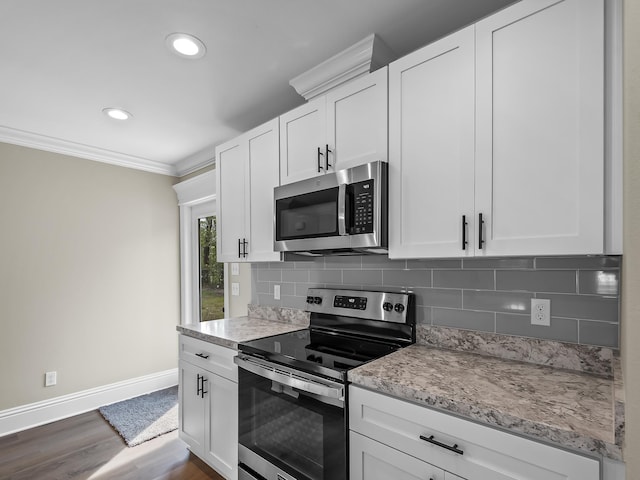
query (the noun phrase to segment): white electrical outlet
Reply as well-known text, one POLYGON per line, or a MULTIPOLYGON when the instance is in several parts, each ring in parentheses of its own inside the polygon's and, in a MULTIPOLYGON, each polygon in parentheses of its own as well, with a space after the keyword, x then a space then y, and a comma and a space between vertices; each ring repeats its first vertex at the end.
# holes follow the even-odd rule
POLYGON ((45 387, 53 386, 56 385, 57 381, 57 372, 53 371, 51 372, 46 372, 45 375, 45 387))
POLYGON ((231 274, 235 276, 238 276, 239 274, 239 264, 237 263, 231 263, 231 274))
POLYGON ((531 324, 533 325, 550 326, 550 299, 531 299, 531 324))
POLYGON ((275 300, 279 300, 280 298, 280 285, 274 285, 274 298, 275 300))
POLYGON ((240 294, 240 292, 239 283, 233 283, 231 284, 232 290, 232 296, 239 296, 240 294))

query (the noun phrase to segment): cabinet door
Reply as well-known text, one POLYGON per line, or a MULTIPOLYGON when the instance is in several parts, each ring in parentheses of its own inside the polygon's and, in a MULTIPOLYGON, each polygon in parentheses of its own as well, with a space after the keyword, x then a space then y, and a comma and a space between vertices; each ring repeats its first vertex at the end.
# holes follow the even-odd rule
POLYGON ((194 453, 201 455, 205 450, 204 444, 205 436, 205 402, 198 393, 199 387, 198 375, 203 375, 204 371, 186 362, 180 361, 179 364, 179 437, 188 444, 194 453))
POLYGON ((388 135, 387 131, 388 113, 387 103, 388 93, 387 66, 370 74, 355 80, 326 94, 327 121, 327 142, 331 151, 329 155, 330 171, 340 170, 378 160, 386 161, 388 157, 388 135))
POLYGON ((407 56, 391 64, 389 70, 389 258, 465 256, 474 254, 474 207, 473 203, 474 175, 474 27, 470 26, 407 56), (466 234, 467 243, 463 249, 463 215, 467 223, 466 234))
POLYGON ((280 184, 285 184, 312 177, 317 175, 326 173, 324 159, 318 156, 318 147, 324 154, 326 118, 325 97, 323 96, 280 116, 280 184))
POLYGON ((486 248, 477 250, 478 255, 594 254, 603 252, 603 178, 604 94, 603 81, 604 9, 602 0, 524 0, 481 21, 476 25, 477 59, 477 102, 476 213, 483 213, 486 248))
POLYGON ((355 480, 446 480, 445 471, 392 448, 354 432, 350 432, 350 479, 355 480))
POLYGON ((247 213, 247 231, 249 232, 248 261, 280 261, 280 254, 274 251, 273 221, 274 217, 274 189, 279 183, 279 153, 278 118, 245 134, 247 144, 249 168, 247 191, 249 198, 249 209, 247 213))
POLYGON ((208 406, 207 411, 208 417, 205 421, 209 428, 207 432, 205 460, 226 478, 231 479, 237 478, 238 448, 238 387, 236 383, 214 374, 210 374, 207 388, 208 392, 205 396, 208 400, 208 406))
POLYGON ((246 146, 242 141, 242 136, 235 139, 216 148, 217 218, 217 262, 236 262, 244 260, 239 254, 239 246, 238 242, 245 238, 245 195, 246 181, 245 176, 247 167, 246 154, 246 146))

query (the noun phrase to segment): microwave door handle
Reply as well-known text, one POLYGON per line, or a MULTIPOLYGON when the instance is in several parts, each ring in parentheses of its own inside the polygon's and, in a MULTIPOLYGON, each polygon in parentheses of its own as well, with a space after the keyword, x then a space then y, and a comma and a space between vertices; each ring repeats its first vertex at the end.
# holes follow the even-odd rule
POLYGON ((338 233, 342 236, 347 235, 346 226, 346 192, 347 184, 340 184, 338 192, 338 233))

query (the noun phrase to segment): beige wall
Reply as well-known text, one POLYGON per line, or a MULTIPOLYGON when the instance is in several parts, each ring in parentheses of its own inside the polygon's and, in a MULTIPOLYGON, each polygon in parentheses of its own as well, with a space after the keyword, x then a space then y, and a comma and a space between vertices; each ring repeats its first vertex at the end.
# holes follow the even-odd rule
POLYGON ((622 342, 621 346, 626 394, 626 424, 625 457, 627 468, 626 479, 631 480, 640 479, 640 280, 640 83, 640 2, 636 0, 624 0, 624 28, 625 32, 624 63, 624 103, 625 107, 624 120, 624 156, 625 160, 624 181, 624 245, 622 295, 622 342))
POLYGON ((175 178, 0 143, 0 385, 0 410, 50 398, 177 367, 177 340, 175 326, 179 321, 179 265, 177 200, 172 188, 175 178), (58 372, 58 386, 44 388, 44 372, 53 370, 58 372))

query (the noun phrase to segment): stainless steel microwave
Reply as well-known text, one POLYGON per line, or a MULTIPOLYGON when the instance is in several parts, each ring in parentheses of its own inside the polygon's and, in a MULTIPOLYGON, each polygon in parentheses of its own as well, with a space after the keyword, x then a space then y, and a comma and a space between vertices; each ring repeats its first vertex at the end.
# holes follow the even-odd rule
POLYGON ((275 251, 312 255, 386 254, 388 243, 388 163, 377 161, 274 188, 274 247, 275 251))

